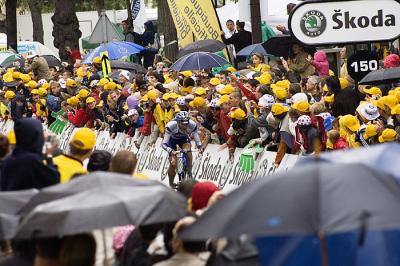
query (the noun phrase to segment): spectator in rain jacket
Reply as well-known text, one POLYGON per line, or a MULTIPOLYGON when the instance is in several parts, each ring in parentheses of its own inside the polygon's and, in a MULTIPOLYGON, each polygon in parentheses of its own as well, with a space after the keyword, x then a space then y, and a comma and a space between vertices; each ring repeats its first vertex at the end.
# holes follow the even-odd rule
POLYGON ((16 147, 10 156, 4 159, 3 166, 1 172, 1 187, 2 191, 21 190, 33 188, 39 189, 45 187, 58 183, 60 178, 59 173, 53 163, 51 157, 46 157, 46 163, 43 162, 43 156, 42 151, 44 143, 44 137, 42 124, 39 120, 30 118, 23 118, 15 122, 14 128, 16 139, 16 147))

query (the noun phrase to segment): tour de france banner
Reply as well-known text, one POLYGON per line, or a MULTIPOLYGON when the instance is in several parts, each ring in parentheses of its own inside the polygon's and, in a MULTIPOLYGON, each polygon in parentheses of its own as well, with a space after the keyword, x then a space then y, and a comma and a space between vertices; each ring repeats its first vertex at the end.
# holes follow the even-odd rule
MULTIPOLYGON (((277 169, 274 165, 276 152, 265 151, 258 155, 255 164, 255 168, 248 173, 242 171, 239 165, 240 155, 244 149, 237 148, 233 159, 229 159, 229 152, 227 148, 221 150, 221 145, 209 144, 202 155, 197 152, 193 152, 193 163, 192 172, 195 179, 201 181, 210 181, 216 184, 223 192, 227 193, 232 191, 242 185, 260 178, 272 178, 272 174, 280 172, 287 171, 293 167, 299 158, 299 156, 295 155, 286 154, 277 169)), ((110 139, 110 131, 99 131, 97 134, 95 150, 105 150, 113 154, 120 150, 127 150, 136 154, 138 159, 135 172, 141 173, 154 180, 162 182, 168 186, 168 176, 167 171, 169 166, 168 153, 161 146, 162 139, 158 138, 155 143, 150 143, 148 137, 145 138, 138 150, 134 144, 135 139, 127 136, 122 133, 118 133, 114 139, 110 139)), ((74 133, 77 129, 69 123, 62 133, 57 136, 59 149, 63 151, 68 151, 69 142, 74 133)), ((6 122, 0 122, 0 134, 6 134, 13 129, 14 123, 10 120, 6 122)), ((48 128, 44 128, 45 133, 48 128)), ((176 176, 175 182, 178 181, 176 176)))
POLYGON ((299 4, 292 12, 289 19, 289 27, 291 32, 300 42, 310 45, 358 43, 393 40, 400 37, 400 2, 396 0, 354 0, 352 1, 309 1, 299 4))
POLYGON ((193 35, 189 22, 183 14, 182 10, 178 7, 180 1, 183 1, 181 0, 167 0, 170 11, 175 25, 179 42, 179 47, 183 47, 193 42, 193 35))

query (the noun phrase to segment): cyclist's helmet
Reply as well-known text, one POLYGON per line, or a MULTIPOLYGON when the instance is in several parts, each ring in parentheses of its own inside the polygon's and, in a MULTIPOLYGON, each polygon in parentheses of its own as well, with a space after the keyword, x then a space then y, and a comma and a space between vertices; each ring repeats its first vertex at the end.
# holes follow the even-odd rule
POLYGON ((186 105, 186 102, 184 97, 179 97, 176 102, 177 104, 178 105, 182 105, 180 106, 186 105))
POLYGON ((176 112, 175 119, 176 121, 181 122, 185 124, 189 123, 189 113, 186 111, 181 111, 177 113, 176 112))

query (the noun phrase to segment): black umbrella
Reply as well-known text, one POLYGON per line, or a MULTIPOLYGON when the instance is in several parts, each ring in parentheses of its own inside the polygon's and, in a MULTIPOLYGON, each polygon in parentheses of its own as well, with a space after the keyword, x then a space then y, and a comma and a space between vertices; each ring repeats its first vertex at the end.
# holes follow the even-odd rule
POLYGON ((21 215, 25 215, 34 209, 37 205, 55 200, 81 192, 95 188, 106 188, 112 186, 122 186, 126 187, 139 186, 164 186, 160 182, 152 180, 140 180, 131 178, 131 176, 109 172, 103 172, 99 171, 73 179, 67 183, 51 186, 43 189, 36 195, 23 207, 19 213, 21 215))
POLYGON ((394 178, 390 175, 373 170, 361 164, 343 164, 315 163, 301 167, 297 167, 286 173, 279 174, 270 178, 261 178, 232 192, 213 206, 199 218, 197 222, 182 232, 182 237, 186 239, 205 239, 225 236, 232 237, 247 234, 258 236, 309 235, 315 235, 321 231, 327 234, 357 230, 362 228, 373 229, 391 229, 400 228, 400 187, 394 178))
POLYGON ((0 239, 3 240, 12 238, 15 234, 18 225, 19 217, 17 214, 24 204, 26 204, 34 195, 38 193, 38 190, 34 189, 17 191, 4 192, 0 192, 0 239))
POLYGON ((47 62, 49 67, 62 67, 61 61, 59 59, 52 55, 44 55, 42 56, 47 62))
POLYGON ((371 72, 364 77, 359 83, 361 85, 380 85, 386 83, 396 82, 396 81, 400 80, 400 66, 395 68, 381 69, 374 71, 371 72))
POLYGON ((34 196, 38 193, 38 189, 28 189, 30 190, 12 191, 4 192, 0 192, 0 213, 11 214, 17 214, 24 205, 34 196))
POLYGON ((117 60, 113 60, 111 61, 110 62, 111 68, 114 69, 127 70, 132 71, 138 73, 146 73, 146 69, 141 65, 136 63, 121 61, 117 60))
POLYGON ((220 51, 226 47, 226 45, 220 41, 209 39, 205 40, 200 40, 190 44, 179 50, 177 57, 178 58, 180 58, 186 55, 190 54, 194 52, 207 52, 214 53, 220 51))
POLYGON ((16 237, 22 239, 37 237, 46 237, 77 234, 94 230, 131 224, 137 225, 146 225, 159 223, 176 221, 183 217, 187 212, 186 207, 186 199, 178 193, 168 187, 161 185, 155 185, 151 186, 140 186, 132 187, 116 186, 100 187, 91 189, 66 197, 46 203, 40 204, 21 221, 16 237))
POLYGON ((311 54, 311 55, 315 53, 316 51, 315 47, 310 46, 306 46, 298 42, 289 35, 278 35, 267 40, 266 42, 262 43, 263 46, 268 54, 275 55, 273 56, 280 57, 289 58, 292 54, 291 50, 294 43, 295 44, 300 44, 307 53, 311 54))

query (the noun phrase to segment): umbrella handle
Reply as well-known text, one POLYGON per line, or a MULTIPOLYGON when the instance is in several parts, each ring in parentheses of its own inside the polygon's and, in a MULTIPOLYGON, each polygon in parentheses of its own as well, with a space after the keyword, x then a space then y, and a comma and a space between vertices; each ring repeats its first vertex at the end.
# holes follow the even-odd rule
POLYGON ((324 266, 329 266, 328 245, 327 247, 327 245, 325 233, 324 231, 319 231, 318 233, 318 237, 320 241, 320 249, 321 265, 324 266))

